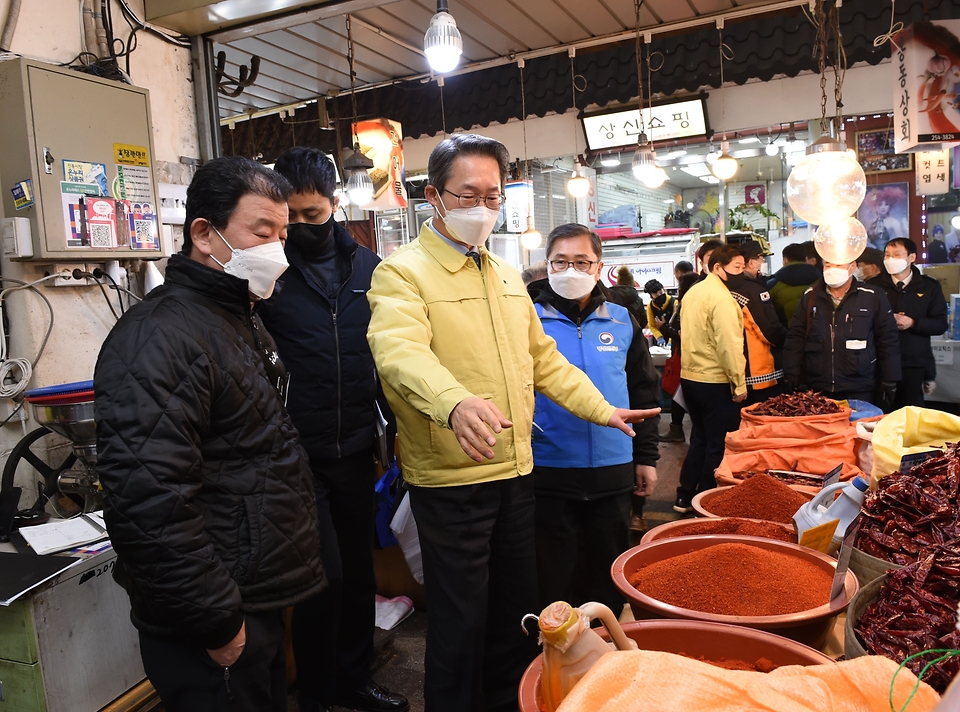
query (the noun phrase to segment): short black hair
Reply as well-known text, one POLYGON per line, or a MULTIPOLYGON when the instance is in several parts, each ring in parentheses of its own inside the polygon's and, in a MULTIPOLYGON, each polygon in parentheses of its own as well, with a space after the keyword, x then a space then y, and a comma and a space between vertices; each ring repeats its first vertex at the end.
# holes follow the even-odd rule
POLYGON ((289 149, 279 156, 274 166, 274 170, 279 173, 291 183, 293 192, 303 194, 315 192, 333 201, 337 185, 335 165, 328 155, 317 149, 307 147, 297 146, 289 149))
POLYGON ((188 256, 192 249, 191 227, 194 220, 202 218, 218 229, 226 227, 241 198, 249 194, 259 195, 275 202, 285 204, 291 192, 291 186, 288 180, 278 173, 257 162, 241 156, 215 158, 199 168, 187 189, 187 200, 185 210, 184 233, 182 253, 188 256))
POLYGON ((885 248, 892 245, 895 246, 899 245, 905 248, 908 254, 908 255, 917 254, 918 250, 915 242, 911 239, 903 237, 899 237, 889 240, 884 247, 885 248))
POLYGON ((705 254, 724 246, 726 244, 718 239, 708 239, 700 245, 697 251, 697 257, 702 261, 705 254))
POLYGON ((679 272, 681 275, 693 272, 693 267, 690 262, 685 260, 681 260, 675 264, 675 271, 679 272))
POLYGON ((792 243, 785 246, 782 251, 783 260, 787 262, 803 262, 806 258, 806 250, 803 243, 792 243))
POLYGON ((602 258, 602 243, 600 238, 596 232, 591 231, 589 227, 576 223, 567 223, 559 226, 553 229, 548 235, 545 248, 545 253, 548 259, 552 251, 553 247, 558 240, 582 236, 588 236, 591 240, 591 245, 598 258, 602 258))
POLYGON ((509 154, 505 146, 499 141, 475 134, 452 134, 442 141, 431 151, 428 161, 428 183, 434 186, 438 192, 443 192, 455 159, 461 156, 480 156, 494 158, 499 164, 501 189, 503 189, 509 168, 509 154))
POLYGON ((648 294, 653 294, 657 292, 663 291, 664 287, 658 280, 652 279, 645 283, 643 291, 648 294))
POLYGON ((857 263, 864 263, 873 265, 883 269, 883 251, 872 247, 866 247, 859 257, 856 260, 857 263))
POLYGON ((802 243, 805 253, 805 259, 814 259, 817 266, 822 268, 823 260, 816 248, 815 242, 813 240, 809 240, 802 243))
POLYGON ((680 276, 678 283, 678 299, 681 301, 689 289, 699 282, 699 276, 692 272, 680 276))
POLYGON ((710 253, 708 268, 711 273, 717 264, 723 267, 729 264, 737 257, 741 255, 739 247, 735 245, 722 245, 710 253))

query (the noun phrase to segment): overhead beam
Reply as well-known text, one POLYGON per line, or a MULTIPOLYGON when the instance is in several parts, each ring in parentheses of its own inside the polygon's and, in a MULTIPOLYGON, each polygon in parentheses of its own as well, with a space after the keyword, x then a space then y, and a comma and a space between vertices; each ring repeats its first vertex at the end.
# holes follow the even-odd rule
POLYGON ((225 44, 235 40, 285 29, 300 25, 355 13, 360 11, 392 4, 399 0, 345 0, 341 2, 331 2, 305 9, 280 14, 266 20, 254 21, 211 33, 208 36, 217 43, 225 44))

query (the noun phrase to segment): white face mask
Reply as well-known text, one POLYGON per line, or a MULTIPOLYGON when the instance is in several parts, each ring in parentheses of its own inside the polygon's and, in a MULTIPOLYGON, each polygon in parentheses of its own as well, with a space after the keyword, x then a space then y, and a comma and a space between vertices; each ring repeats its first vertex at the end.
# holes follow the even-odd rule
POLYGON ((230 245, 219 231, 214 227, 215 232, 232 251, 232 258, 226 263, 222 263, 211 254, 212 258, 221 266, 226 273, 248 282, 248 289, 252 296, 262 299, 267 299, 272 295, 276 281, 288 266, 283 247, 279 241, 267 243, 240 250, 230 245))
POLYGON ((884 266, 887 272, 892 275, 899 274, 907 270, 909 264, 907 259, 899 258, 884 258, 884 266))
POLYGON ((849 272, 846 268, 836 267, 831 267, 823 269, 823 277, 826 284, 830 287, 836 288, 841 286, 846 283, 850 276, 849 272))
POLYGON ((864 276, 862 268, 858 267, 854 274, 855 279, 859 281, 865 281, 865 276, 864 276))
POLYGON ((500 210, 491 210, 483 205, 479 205, 473 208, 459 208, 448 211, 441 198, 440 202, 447 214, 441 217, 452 237, 456 240, 472 247, 477 247, 484 244, 494 228, 500 216, 500 210))
POLYGON ((574 267, 569 267, 561 272, 548 272, 548 280, 550 287, 560 296, 572 300, 578 300, 591 292, 597 281, 597 277, 591 274, 577 271, 574 267))

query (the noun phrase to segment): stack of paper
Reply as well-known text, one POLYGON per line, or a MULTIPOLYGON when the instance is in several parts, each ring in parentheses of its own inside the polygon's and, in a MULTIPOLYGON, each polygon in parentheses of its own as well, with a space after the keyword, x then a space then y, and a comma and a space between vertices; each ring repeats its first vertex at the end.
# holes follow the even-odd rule
POLYGON ((102 517, 102 512, 94 512, 67 519, 57 519, 41 525, 20 528, 19 532, 30 547, 38 554, 42 555, 71 549, 86 544, 102 540, 108 537, 102 517))

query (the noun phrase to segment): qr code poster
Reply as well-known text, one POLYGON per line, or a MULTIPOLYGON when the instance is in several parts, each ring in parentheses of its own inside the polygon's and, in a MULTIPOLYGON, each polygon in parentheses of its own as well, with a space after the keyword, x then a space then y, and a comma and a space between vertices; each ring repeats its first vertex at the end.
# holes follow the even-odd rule
POLYGON ((117 204, 113 199, 103 198, 85 197, 83 203, 84 208, 83 215, 85 222, 86 233, 89 239, 89 247, 93 249, 108 249, 117 247, 117 204))
POLYGON ((99 195, 99 187, 95 184, 60 182, 64 225, 67 247, 74 248, 89 247, 89 238, 83 227, 83 213, 82 200, 91 196, 95 197, 99 195))
POLYGON ((157 215, 151 203, 130 203, 129 212, 130 248, 137 250, 160 250, 160 245, 157 215))

